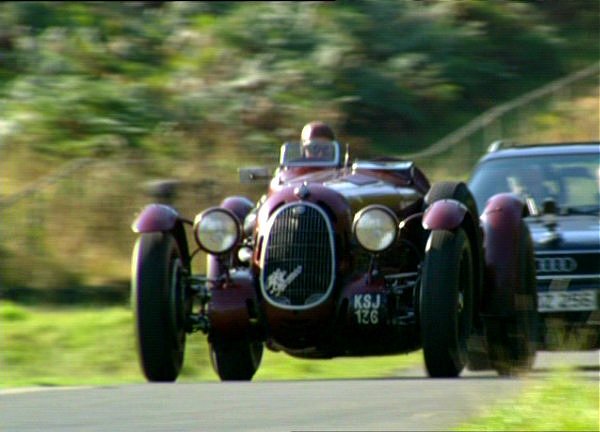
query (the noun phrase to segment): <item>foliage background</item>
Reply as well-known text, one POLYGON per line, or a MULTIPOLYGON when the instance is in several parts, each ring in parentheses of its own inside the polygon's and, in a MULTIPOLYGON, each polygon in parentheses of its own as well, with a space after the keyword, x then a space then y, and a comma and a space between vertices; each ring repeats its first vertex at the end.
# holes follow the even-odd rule
MULTIPOLYGON (((190 218, 203 207, 216 204, 229 190, 257 199, 262 190, 237 186, 236 169, 242 165, 275 163, 280 142, 297 138, 301 125, 317 117, 333 124, 342 142, 350 142, 353 157, 365 158, 382 154, 402 154, 418 152, 484 110, 598 60, 598 0, 571 0, 567 2, 523 1, 351 0, 340 2, 0 2, 0 220, 0 284, 4 297, 22 300, 64 302, 99 300, 92 295, 102 288, 105 300, 126 299, 129 258, 133 238, 128 226, 142 205, 157 198, 147 195, 149 180, 171 178, 178 183, 177 207, 190 218)), ((465 178, 468 168, 461 153, 418 162, 448 178, 465 178)), ((530 122, 533 129, 544 130, 561 122, 558 116, 530 122)), ((598 99, 595 85, 592 99, 598 99)))
POLYGON ((0 136, 4 146, 24 146, 41 153, 64 158, 86 155, 152 156, 210 158, 238 152, 255 156, 270 155, 281 140, 296 138, 301 125, 314 117, 330 121, 359 155, 372 155, 381 150, 395 153, 416 151, 481 111, 597 59, 598 1, 574 0, 567 2, 520 1, 353 0, 340 2, 3 2, 0 6, 0 78, 1 121, 0 136))

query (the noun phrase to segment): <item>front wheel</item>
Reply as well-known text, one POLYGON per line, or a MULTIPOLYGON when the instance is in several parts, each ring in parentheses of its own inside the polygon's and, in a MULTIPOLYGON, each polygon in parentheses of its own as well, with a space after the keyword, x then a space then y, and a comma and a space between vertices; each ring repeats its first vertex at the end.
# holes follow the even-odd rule
POLYGON ((214 370, 222 381, 247 381, 251 380, 259 366, 262 358, 263 350, 263 343, 244 339, 237 341, 217 341, 209 344, 211 363, 214 370))
POLYGON ((425 364, 429 377, 457 377, 463 369, 467 361, 467 340, 470 334, 472 321, 473 269, 473 259, 469 240, 462 228, 455 231, 437 230, 432 231, 427 244, 423 272, 420 303, 421 333, 425 364))
POLYGON ((522 220, 518 245, 519 263, 518 285, 515 289, 514 310, 506 317, 502 318, 488 319, 486 326, 487 339, 492 366, 497 370, 498 374, 503 376, 518 375, 528 372, 533 366, 536 356, 538 333, 537 292, 534 253, 530 232, 522 220))
POLYGON ((135 331, 139 358, 143 372, 149 381, 168 382, 175 381, 182 367, 184 355, 186 334, 184 325, 186 316, 191 312, 191 298, 186 291, 184 280, 186 270, 181 252, 174 237, 168 233, 144 233, 138 239, 134 247, 132 267, 132 302, 135 318, 135 331))

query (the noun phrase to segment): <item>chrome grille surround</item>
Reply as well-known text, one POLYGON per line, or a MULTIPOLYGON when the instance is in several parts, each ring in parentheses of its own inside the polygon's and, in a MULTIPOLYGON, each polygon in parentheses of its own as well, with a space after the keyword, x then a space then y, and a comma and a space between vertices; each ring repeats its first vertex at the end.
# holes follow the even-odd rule
POLYGON ((265 232, 260 261, 260 285, 263 296, 272 305, 282 309, 297 310, 312 308, 324 302, 333 290, 335 274, 335 246, 332 226, 328 216, 323 209, 314 204, 305 202, 294 202, 280 207, 269 218, 265 232))

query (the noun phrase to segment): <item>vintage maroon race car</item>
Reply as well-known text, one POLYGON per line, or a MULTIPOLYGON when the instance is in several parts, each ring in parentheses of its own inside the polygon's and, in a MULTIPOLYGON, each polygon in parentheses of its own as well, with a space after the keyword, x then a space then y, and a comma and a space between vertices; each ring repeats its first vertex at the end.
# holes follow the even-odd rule
POLYGON ((139 235, 133 253, 132 278, 132 300, 135 313, 139 357, 144 374, 151 381, 175 381, 183 364, 186 334, 201 331, 207 334, 212 365, 221 380, 251 380, 260 363, 264 347, 302 358, 384 355, 422 350, 428 375, 432 377, 457 377, 465 366, 472 370, 495 369, 502 375, 527 371, 534 361, 537 322, 535 266, 530 234, 523 218, 528 209, 516 195, 505 193, 491 197, 480 217, 473 197, 463 182, 441 182, 432 186, 421 170, 410 161, 383 159, 349 163, 348 153, 335 141, 319 159, 303 158, 301 144, 287 143, 282 146, 280 164, 272 178, 266 169, 240 170, 243 180, 270 180, 267 193, 256 204, 244 197, 232 196, 198 214, 192 223, 173 208, 162 204, 147 205, 131 226, 139 235), (207 275, 191 273, 191 259, 199 249, 207 253, 207 275), (191 253, 186 240, 186 224, 192 227, 198 247, 191 253))

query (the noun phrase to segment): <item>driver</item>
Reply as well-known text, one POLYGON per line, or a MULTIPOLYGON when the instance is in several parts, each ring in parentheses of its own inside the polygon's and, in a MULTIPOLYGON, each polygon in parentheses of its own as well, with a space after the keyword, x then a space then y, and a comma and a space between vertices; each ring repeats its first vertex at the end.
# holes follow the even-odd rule
POLYGON ((336 139, 334 132, 328 125, 321 121, 313 121, 306 124, 303 128, 301 134, 302 149, 304 157, 310 159, 331 159, 333 150, 331 143, 335 141, 336 139))
POLYGON ((550 194, 545 185, 545 179, 541 167, 535 165, 531 165, 519 172, 518 177, 519 183, 513 192, 524 197, 529 197, 533 198, 538 206, 541 206, 545 198, 549 197, 550 194))

